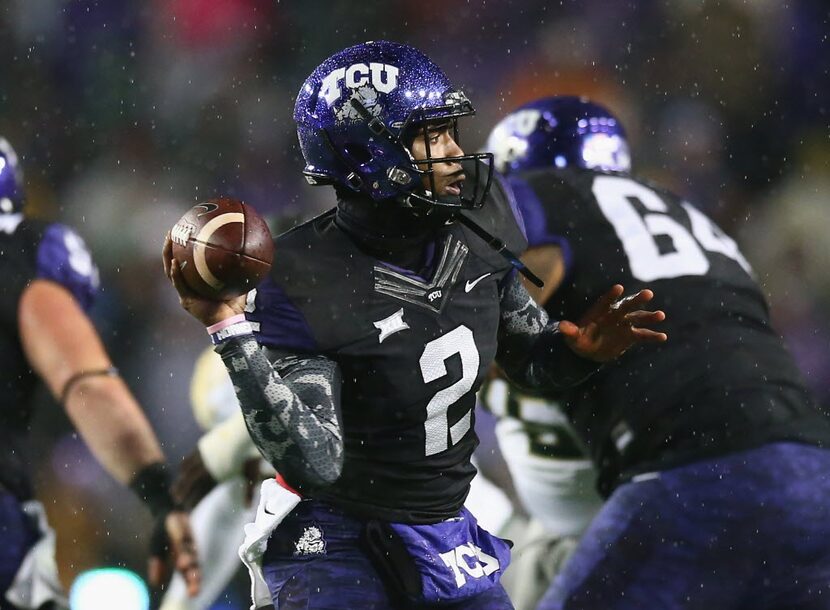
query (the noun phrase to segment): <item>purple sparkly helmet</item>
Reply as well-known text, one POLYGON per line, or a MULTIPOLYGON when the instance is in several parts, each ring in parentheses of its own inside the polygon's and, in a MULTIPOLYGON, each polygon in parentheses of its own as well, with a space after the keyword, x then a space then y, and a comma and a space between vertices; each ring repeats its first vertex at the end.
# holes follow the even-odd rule
POLYGON ((504 118, 490 133, 486 148, 493 152, 496 168, 503 173, 533 169, 553 167, 561 168, 572 167, 626 173, 630 172, 631 166, 630 154, 625 132, 621 124, 607 109, 584 98, 569 96, 556 96, 536 100, 520 107, 504 118))
POLYGON ((0 213, 6 214, 21 211, 23 204, 24 197, 23 188, 23 177, 16 153, 11 146, 4 138, 0 137, 0 213))
POLYGON ((475 208, 483 205, 492 177, 492 157, 489 153, 440 158, 431 158, 427 137, 427 159, 416 165, 408 146, 417 135, 426 133, 428 123, 449 123, 457 140, 457 118, 474 115, 474 107, 463 93, 454 89, 442 70, 420 51, 409 46, 385 41, 373 41, 347 48, 326 59, 306 80, 299 91, 294 112, 300 147, 307 165, 303 173, 311 185, 335 184, 378 200, 393 198, 413 206, 442 206, 454 208, 475 208), (432 167, 439 162, 472 162, 474 176, 468 175, 467 183, 473 182, 473 189, 466 187, 458 197, 436 196, 432 167), (429 178, 432 188, 424 189, 422 176, 429 178))

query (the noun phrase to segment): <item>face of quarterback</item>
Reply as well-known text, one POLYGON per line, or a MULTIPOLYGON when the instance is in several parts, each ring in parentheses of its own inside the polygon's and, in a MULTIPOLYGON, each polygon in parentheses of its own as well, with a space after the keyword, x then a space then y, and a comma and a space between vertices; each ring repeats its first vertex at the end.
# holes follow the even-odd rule
MULTIPOLYGON (((463 151, 454 138, 453 122, 448 121, 428 123, 425 134, 423 129, 419 130, 418 134, 414 139, 410 148, 416 162, 447 157, 455 157, 464 155, 463 151)), ((466 177, 460 163, 451 161, 436 163, 418 163, 419 169, 426 170, 432 169, 432 180, 428 173, 422 176, 423 187, 428 191, 433 192, 434 196, 460 196, 461 188, 466 177)))

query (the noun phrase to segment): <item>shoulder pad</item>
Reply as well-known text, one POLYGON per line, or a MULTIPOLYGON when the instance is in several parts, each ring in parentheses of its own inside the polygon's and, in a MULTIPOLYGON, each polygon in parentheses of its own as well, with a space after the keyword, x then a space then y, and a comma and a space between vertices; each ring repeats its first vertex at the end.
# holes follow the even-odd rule
POLYGON ((84 310, 90 310, 99 287, 99 272, 83 239, 71 228, 63 224, 53 223, 45 227, 37 250, 36 265, 36 278, 52 280, 63 286, 72 293, 84 310))

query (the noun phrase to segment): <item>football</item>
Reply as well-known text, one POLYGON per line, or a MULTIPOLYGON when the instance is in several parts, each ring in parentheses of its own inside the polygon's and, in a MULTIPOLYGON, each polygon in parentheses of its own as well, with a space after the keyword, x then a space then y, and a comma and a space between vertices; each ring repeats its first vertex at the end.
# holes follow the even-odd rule
POLYGON ((255 287, 269 271, 273 258, 274 247, 270 231, 266 223, 253 207, 235 199, 223 197, 197 204, 184 214, 171 230, 172 254, 179 264, 186 284, 202 297, 214 300, 226 300, 246 293, 255 287))

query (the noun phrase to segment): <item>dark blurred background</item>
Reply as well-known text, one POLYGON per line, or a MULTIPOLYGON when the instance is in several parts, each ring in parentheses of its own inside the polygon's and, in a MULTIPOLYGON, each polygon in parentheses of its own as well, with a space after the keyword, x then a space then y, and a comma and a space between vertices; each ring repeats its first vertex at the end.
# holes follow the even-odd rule
MULTIPOLYGON (((164 233, 196 200, 222 194, 241 198, 269 215, 278 231, 333 204, 331 191, 305 186, 291 115, 295 95, 306 75, 332 52, 364 40, 387 39, 413 44, 431 56, 477 105, 478 117, 463 124, 462 146, 476 150, 502 114, 539 95, 583 93, 621 115, 631 138, 636 172, 679 192, 706 211, 737 238, 769 296, 776 321, 823 405, 830 406, 830 141, 830 64, 828 4, 817 0, 669 0, 660 2, 405 0, 324 2, 319 0, 0 0, 0 133, 15 146, 25 168, 30 214, 73 224, 89 243, 101 271, 103 289, 93 314, 110 351, 156 427, 174 463, 191 449, 199 433, 188 404, 188 389, 194 358, 208 343, 203 330, 183 312, 161 272, 160 251, 164 233)), ((37 423, 37 467, 40 495, 58 532, 60 569, 67 586, 82 569, 121 564, 141 572, 148 522, 144 509, 95 465, 56 405, 44 400, 37 423)), ((245 587, 215 607, 246 608, 245 587)))

